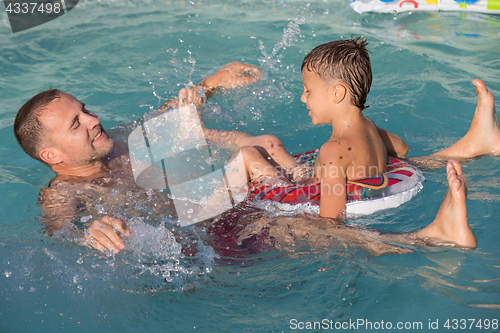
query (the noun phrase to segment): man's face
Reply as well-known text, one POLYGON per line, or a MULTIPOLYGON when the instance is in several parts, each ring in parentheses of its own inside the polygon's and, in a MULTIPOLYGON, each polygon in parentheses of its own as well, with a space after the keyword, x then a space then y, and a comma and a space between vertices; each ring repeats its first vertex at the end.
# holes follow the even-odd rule
POLYGON ((99 120, 95 114, 87 110, 84 105, 72 96, 61 92, 61 97, 51 102, 42 113, 40 120, 45 131, 46 135, 46 145, 57 149, 59 155, 66 166, 71 167, 83 166, 93 162, 99 161, 110 152, 113 146, 113 140, 107 136, 102 127, 99 120))

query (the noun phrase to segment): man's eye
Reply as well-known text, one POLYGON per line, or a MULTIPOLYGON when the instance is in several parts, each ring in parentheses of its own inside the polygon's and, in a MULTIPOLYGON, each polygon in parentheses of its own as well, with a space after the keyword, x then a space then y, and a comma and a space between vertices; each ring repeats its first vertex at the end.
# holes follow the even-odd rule
POLYGON ((93 117, 96 117, 95 113, 94 113, 91 111, 85 108, 83 110, 84 113, 89 115, 93 117))

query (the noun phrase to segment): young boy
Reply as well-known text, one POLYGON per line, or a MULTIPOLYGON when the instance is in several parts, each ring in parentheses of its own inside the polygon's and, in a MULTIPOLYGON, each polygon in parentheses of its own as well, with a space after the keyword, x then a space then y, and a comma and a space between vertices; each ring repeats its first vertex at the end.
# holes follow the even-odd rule
MULTIPOLYGON (((341 213, 345 206, 345 185, 348 179, 370 176, 377 172, 383 172, 386 166, 378 164, 388 155, 401 158, 407 154, 408 146, 397 136, 376 126, 361 114, 371 81, 371 75, 365 41, 356 39, 347 41, 338 41, 319 46, 306 57, 303 64, 304 90, 301 100, 307 104, 313 123, 328 123, 332 124, 332 136, 322 147, 315 164, 313 181, 318 181, 324 184, 340 184, 344 193, 341 197, 328 197, 334 200, 339 199, 344 206, 339 208, 341 213), (365 58, 365 72, 369 73, 368 80, 363 81, 366 87, 359 95, 361 84, 357 83, 352 92, 344 81, 334 76, 333 84, 329 84, 325 72, 332 69, 321 66, 325 59, 335 58, 334 54, 328 54, 324 49, 333 45, 335 50, 341 44, 345 42, 352 53, 361 52, 365 58), (354 96, 353 102, 342 108, 338 104, 354 96), (341 116, 337 119, 327 114, 331 111, 335 111, 341 116), (358 157, 364 156, 368 159, 368 164, 358 157), (324 105, 330 106, 332 110, 325 109, 324 105), (323 157, 329 153, 338 155, 323 157), (350 114, 345 110, 352 110, 350 114), (337 124, 344 124, 345 128, 337 124)), ((451 146, 436 152, 429 156, 411 158, 413 163, 434 167, 442 167, 442 161, 449 160, 446 166, 449 188, 435 220, 425 228, 410 234, 394 235, 385 235, 387 241, 404 243, 423 240, 427 244, 439 245, 452 244, 468 248, 475 248, 477 244, 474 234, 468 225, 465 201, 467 190, 467 185, 459 163, 449 159, 458 159, 464 162, 476 157, 486 155, 500 155, 500 129, 496 114, 494 98, 482 80, 476 79, 471 82, 475 87, 478 99, 476 109, 469 129, 465 136, 451 146)), ((204 132, 206 140, 217 143, 229 143, 240 149, 244 153, 247 177, 251 180, 267 176, 267 179, 279 178, 288 181, 283 175, 283 168, 297 166, 297 162, 284 148, 280 140, 272 135, 253 136, 249 134, 236 131, 224 131, 204 128, 204 132)), ((210 91, 218 86, 231 87, 242 78, 247 79, 250 72, 257 80, 261 73, 253 66, 233 62, 200 83, 204 89, 210 91)), ((188 104, 201 104, 201 99, 194 90, 184 89, 179 92, 179 108, 188 104)), ((352 70, 356 59, 352 54, 345 51, 343 64, 347 64, 346 71, 352 70)), ((323 198, 323 191, 329 191, 328 186, 322 186, 322 206, 331 204, 323 198)), ((321 208, 321 215, 330 217, 325 212, 331 211, 330 207, 321 208)), ((359 72, 348 73, 350 78, 359 79, 359 72)))
MULTIPOLYGON (((345 212, 346 202, 346 181, 375 176, 386 171, 387 154, 399 157, 404 157, 409 149, 404 141, 395 135, 378 127, 361 113, 365 108, 366 98, 371 86, 372 76, 369 56, 366 48, 367 42, 359 37, 354 39, 334 41, 318 46, 307 55, 302 64, 304 91, 300 100, 305 103, 314 124, 331 124, 332 134, 327 142, 322 145, 314 165, 311 183, 321 183, 320 216, 332 218, 342 218, 345 212)), ((255 137, 243 137, 236 143, 242 148, 247 174, 250 181, 266 176, 286 182, 291 181, 284 177, 282 171, 298 165, 295 159, 288 154, 278 139, 272 136, 261 136, 262 145, 255 144, 255 137), (246 138, 252 146, 244 146, 246 138)), ((210 140, 210 134, 206 138, 210 140)))

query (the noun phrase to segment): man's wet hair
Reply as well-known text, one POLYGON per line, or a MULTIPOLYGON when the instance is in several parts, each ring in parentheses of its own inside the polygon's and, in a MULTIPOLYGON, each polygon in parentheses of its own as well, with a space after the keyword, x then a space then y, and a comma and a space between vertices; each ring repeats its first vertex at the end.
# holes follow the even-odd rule
POLYGON ((367 96, 370 90, 372 81, 372 74, 370 60, 367 48, 368 42, 360 37, 343 40, 334 41, 320 45, 313 49, 303 60, 301 70, 305 68, 310 71, 317 73, 322 80, 326 83, 336 80, 340 80, 345 84, 352 94, 352 104, 358 107, 362 110, 366 108, 365 104, 367 96))
POLYGON ((39 151, 42 147, 44 130, 40 120, 41 112, 53 101, 61 97, 61 91, 57 89, 50 89, 34 96, 21 107, 18 112, 14 124, 14 133, 17 140, 22 149, 31 157, 45 164, 48 164, 39 158, 39 151))

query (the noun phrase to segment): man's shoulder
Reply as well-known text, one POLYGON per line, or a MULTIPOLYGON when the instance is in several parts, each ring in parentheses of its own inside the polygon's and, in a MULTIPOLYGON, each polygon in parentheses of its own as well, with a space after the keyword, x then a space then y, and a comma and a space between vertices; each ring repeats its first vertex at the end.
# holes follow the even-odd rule
POLYGON ((73 199, 74 195, 74 191, 72 187, 68 182, 60 181, 54 181, 53 179, 47 188, 42 188, 39 193, 38 200, 39 204, 43 206, 49 205, 53 205, 58 202, 68 202, 68 199, 73 199))
POLYGON ((106 158, 105 162, 108 167, 117 171, 131 171, 131 167, 130 156, 127 151, 123 153, 119 154, 110 156, 106 156, 106 158))
POLYGON ((41 191, 52 191, 57 190, 63 188, 67 188, 71 186, 72 184, 69 178, 59 175, 58 175, 50 181, 47 187, 48 188, 41 189, 41 191))
POLYGON ((56 176, 55 178, 50 181, 47 187, 40 190, 39 196, 39 200, 51 198, 55 196, 61 196, 72 195, 76 187, 76 184, 67 179, 60 177, 56 176))

